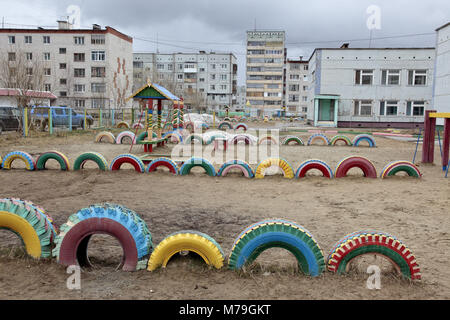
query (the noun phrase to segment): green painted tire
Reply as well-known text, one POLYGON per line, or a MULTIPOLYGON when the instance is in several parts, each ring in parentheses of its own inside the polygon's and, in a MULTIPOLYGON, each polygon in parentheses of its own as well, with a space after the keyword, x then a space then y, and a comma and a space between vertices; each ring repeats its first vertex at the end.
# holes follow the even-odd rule
MULTIPOLYGON (((149 132, 145 131, 143 132, 137 136, 136 140, 136 144, 138 144, 142 141, 146 139, 148 137, 148 133, 149 132)), ((152 136, 153 138, 157 138, 157 134, 154 132, 153 131, 152 136)))
POLYGON ((74 163, 74 167, 73 170, 76 171, 82 169, 84 165, 87 161, 91 161, 95 162, 98 166, 100 170, 106 171, 110 169, 107 162, 105 158, 101 154, 94 152, 86 152, 77 157, 74 163))

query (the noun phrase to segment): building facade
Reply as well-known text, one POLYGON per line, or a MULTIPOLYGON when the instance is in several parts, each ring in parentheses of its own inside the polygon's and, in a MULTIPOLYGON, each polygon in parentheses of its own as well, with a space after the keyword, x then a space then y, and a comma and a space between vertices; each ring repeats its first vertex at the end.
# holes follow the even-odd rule
POLYGON ((77 108, 116 108, 131 106, 131 102, 126 103, 125 99, 132 94, 132 38, 108 26, 104 29, 97 25, 90 29, 73 29, 69 23, 60 20, 58 29, 0 29, 0 62, 3 66, 3 71, 9 70, 0 74, 1 86, 24 86, 19 77, 21 73, 20 68, 26 68, 26 75, 36 80, 34 84, 29 84, 30 89, 50 91, 57 96, 56 104, 77 108))
POLYGON ((300 57, 300 59, 287 59, 286 68, 286 90, 285 99, 286 113, 295 115, 306 116, 308 109, 309 78, 309 72, 308 70, 309 66, 307 61, 300 57))
POLYGON ((311 82, 309 92, 308 122, 317 126, 346 127, 382 127, 415 128, 423 125, 424 117, 424 110, 431 108, 432 102, 435 52, 435 48, 350 48, 344 46, 340 48, 316 49, 309 60, 309 70, 311 82))
POLYGON ((175 53, 171 54, 161 53, 134 53, 133 71, 134 89, 137 90, 149 80, 156 83, 160 84, 176 95, 183 98, 185 104, 188 109, 200 109, 204 111, 210 110, 223 111, 226 106, 232 107, 236 104, 237 82, 237 60, 233 53, 218 53, 201 51, 198 53, 175 53))
POLYGON ((258 116, 267 115, 272 115, 275 110, 281 110, 284 106, 285 99, 284 98, 286 86, 286 61, 287 51, 285 47, 285 31, 247 31, 246 75, 247 100, 249 101, 252 108, 257 108, 259 112, 258 116))
MULTIPOLYGON (((436 50, 436 65, 434 82, 433 103, 433 108, 439 112, 450 112, 450 23, 447 24, 437 29, 436 50)), ((443 118, 438 118, 436 124, 443 125, 443 118)))

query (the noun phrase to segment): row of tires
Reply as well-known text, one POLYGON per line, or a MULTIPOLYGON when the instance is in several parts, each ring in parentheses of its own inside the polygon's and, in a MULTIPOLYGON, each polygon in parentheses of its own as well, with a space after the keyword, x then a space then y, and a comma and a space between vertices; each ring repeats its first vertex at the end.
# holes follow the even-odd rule
MULTIPOLYGON (((318 133, 311 135, 307 141, 306 145, 310 146, 315 144, 317 140, 318 141, 322 141, 324 145, 328 145, 333 146, 337 145, 342 142, 347 146, 355 146, 355 147, 359 146, 361 142, 367 142, 369 147, 376 147, 376 143, 374 137, 368 134, 362 134, 355 136, 352 141, 346 135, 337 135, 330 139, 326 135, 318 133)), ((300 145, 304 146, 305 144, 302 139, 296 136, 290 135, 289 136, 285 136, 281 142, 284 145, 289 145, 293 144, 300 145)))
MULTIPOLYGON (((145 221, 134 211, 118 204, 107 204, 93 205, 82 209, 70 216, 65 224, 58 229, 44 209, 29 201, 17 199, 0 199, 0 228, 5 228, 17 234, 22 240, 27 253, 34 258, 56 258, 57 262, 65 266, 76 265, 85 268, 91 266, 87 251, 90 238, 95 234, 107 234, 117 239, 124 252, 120 268, 125 271, 133 271, 143 269, 152 271, 165 266, 175 254, 187 251, 196 253, 209 265, 219 269, 223 267, 225 262, 225 255, 220 245, 212 237, 199 231, 185 230, 170 234, 155 247, 152 241, 152 235, 145 221)), ((326 259, 319 244, 308 230, 299 224, 282 219, 269 219, 253 224, 242 231, 234 241, 228 259, 228 269, 239 270, 251 263, 265 250, 276 247, 285 249, 291 252, 297 260, 300 272, 313 277, 319 276, 326 270, 336 273, 345 273, 354 258, 367 254, 383 255, 391 261, 403 277, 413 280, 421 278, 420 268, 410 249, 392 235, 372 230, 359 231, 346 236, 335 244, 326 259)))
MULTIPOLYGON (((315 159, 305 161, 294 171, 293 167, 283 158, 269 158, 260 162, 254 171, 249 164, 241 160, 231 160, 224 163, 217 172, 211 162, 203 158, 190 158, 179 167, 175 162, 168 158, 157 158, 150 162, 146 167, 143 161, 133 154, 122 154, 114 158, 109 165, 104 156, 95 152, 86 152, 77 157, 73 166, 74 171, 83 169, 86 162, 91 161, 97 164, 98 168, 103 171, 112 170, 120 170, 121 166, 126 163, 132 165, 137 173, 152 172, 163 166, 169 169, 172 174, 188 175, 194 167, 202 167, 209 176, 226 176, 230 171, 235 169, 241 172, 246 178, 264 178, 266 169, 273 167, 277 167, 281 169, 285 178, 304 178, 311 169, 319 170, 325 178, 341 178, 346 176, 351 168, 360 168, 366 178, 377 178, 377 170, 371 161, 361 156, 349 156, 339 162, 334 172, 326 162, 315 159)), ((62 171, 71 171, 70 162, 65 155, 57 151, 51 151, 41 154, 35 161, 29 153, 21 151, 15 151, 6 155, 4 159, 0 158, 1 168, 10 170, 14 160, 19 159, 25 163, 27 170, 45 170, 47 161, 51 159, 56 160, 59 164, 62 171)), ((380 175, 381 179, 391 176, 403 171, 410 177, 420 178, 422 175, 418 167, 408 161, 401 160, 388 163, 383 169, 380 175)))

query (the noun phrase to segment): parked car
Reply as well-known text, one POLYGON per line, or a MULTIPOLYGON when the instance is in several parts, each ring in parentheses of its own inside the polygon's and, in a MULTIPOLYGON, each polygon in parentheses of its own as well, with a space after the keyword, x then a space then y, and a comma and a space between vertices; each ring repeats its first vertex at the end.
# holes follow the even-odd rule
POLYGON ((0 106, 0 134, 4 131, 15 131, 19 129, 20 123, 20 114, 18 109, 14 107, 8 106, 0 106))
MULTIPOLYGON (((33 107, 30 112, 32 121, 35 127, 40 127, 43 131, 48 125, 49 108, 51 111, 52 119, 52 123, 54 127, 63 126, 68 126, 70 120, 69 116, 70 109, 72 113, 72 128, 84 128, 84 124, 85 118, 84 114, 78 113, 74 110, 66 107, 38 107, 33 107)), ((87 126, 91 126, 95 120, 89 114, 86 117, 87 126)))

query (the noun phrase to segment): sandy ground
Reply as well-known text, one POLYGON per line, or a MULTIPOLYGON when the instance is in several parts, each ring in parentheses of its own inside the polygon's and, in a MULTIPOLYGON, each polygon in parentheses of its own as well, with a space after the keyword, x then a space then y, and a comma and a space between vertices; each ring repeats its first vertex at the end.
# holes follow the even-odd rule
MULTIPOLYGON (((358 169, 353 169, 348 178, 328 180, 315 175, 301 180, 288 180, 279 175, 251 181, 235 173, 224 178, 206 176, 200 168, 195 168, 190 176, 173 176, 164 171, 148 174, 139 174, 133 171, 101 172, 97 170, 86 170, 78 172, 61 172, 57 170, 26 172, 19 162, 13 164, 16 170, 0 171, 0 197, 17 197, 30 200, 44 207, 60 226, 71 214, 88 205, 105 202, 122 204, 139 213, 148 224, 155 246, 169 233, 185 229, 195 229, 214 237, 228 257, 235 237, 248 225, 266 218, 278 217, 294 221, 306 227, 314 236, 324 251, 325 257, 336 242, 348 233, 367 228, 391 233, 404 242, 416 256, 422 271, 422 281, 413 283, 399 278, 380 257, 373 261, 361 261, 355 271, 345 275, 337 275, 326 272, 315 279, 297 272, 296 261, 290 253, 277 249, 268 249, 244 272, 210 269, 194 254, 173 258, 166 269, 155 271, 122 272, 114 270, 121 260, 121 249, 116 240, 108 236, 94 236, 88 251, 96 269, 82 272, 80 291, 66 289, 67 269, 53 261, 37 261, 26 257, 16 236, 0 229, 0 299, 423 299, 450 298, 450 270, 448 266, 450 250, 450 179, 445 179, 439 163, 439 147, 436 147, 435 165, 419 165, 424 177, 420 180, 402 176, 385 179, 364 179, 358 169), (384 265, 380 291, 366 288, 366 267, 370 262, 384 265)), ((326 161, 333 169, 342 158, 351 155, 361 155, 369 158, 380 172, 387 163, 394 160, 412 160, 416 143, 396 141, 377 137, 377 148, 328 147, 322 146, 281 146, 280 155, 288 160, 295 169, 305 160, 314 158, 326 161)), ((93 144, 94 133, 86 134, 81 133, 56 137, 30 138, 26 140, 10 135, 0 136, 0 155, 18 149, 36 155, 40 152, 55 149, 65 153, 72 162, 83 151, 101 152, 110 162, 116 155, 130 151, 128 145, 93 144)), ((161 154, 170 154, 170 146, 156 151, 161 154)), ((310 134, 298 134, 306 141, 310 134)), ((55 163, 49 162, 49 168, 56 168, 55 163)), ((134 148, 133 153, 141 153, 140 148, 134 148)), ((419 151, 416 162, 421 161, 419 151)))

